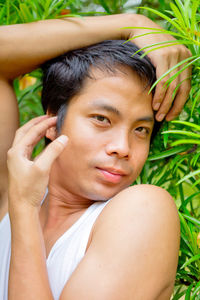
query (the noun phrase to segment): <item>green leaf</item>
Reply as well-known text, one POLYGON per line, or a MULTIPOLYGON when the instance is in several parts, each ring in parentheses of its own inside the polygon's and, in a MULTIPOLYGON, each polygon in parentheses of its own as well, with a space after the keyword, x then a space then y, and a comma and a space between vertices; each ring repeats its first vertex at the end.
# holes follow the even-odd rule
POLYGON ((200 191, 194 193, 193 194, 186 198, 186 199, 181 205, 179 209, 179 210, 183 210, 192 199, 196 196, 200 194, 200 191))
POLYGON ((166 71, 162 76, 158 78, 154 84, 152 86, 149 92, 151 92, 158 83, 171 72, 173 71, 182 65, 191 60, 193 60, 197 58, 198 59, 200 58, 196 55, 191 57, 190 57, 184 60, 183 60, 171 68, 166 71))
POLYGON ((188 288, 185 296, 185 300, 190 300, 191 298, 191 291, 194 285, 194 283, 192 283, 188 288))
POLYGON ((7 25, 11 24, 10 23, 10 0, 6 0, 7 16, 7 25))
POLYGON ((151 12, 157 15, 166 20, 171 24, 179 31, 183 33, 184 32, 180 26, 173 20, 164 14, 158 11, 148 7, 140 7, 138 8, 143 9, 151 12))
MULTIPOLYGON (((176 42, 165 45, 163 45, 159 47, 154 47, 154 48, 147 51, 145 51, 145 53, 140 57, 142 58, 152 52, 156 50, 162 49, 168 47, 182 44, 184 43, 180 42, 177 40, 176 42)), ((185 43, 189 43, 191 42, 187 42, 185 43)), ((162 44, 165 42, 161 43, 162 44)))
POLYGON ((175 0, 175 2, 179 9, 182 15, 184 15, 184 7, 181 0, 175 0))
POLYGON ((193 112, 198 100, 200 100, 200 89, 199 89, 193 101, 193 103, 191 111, 191 117, 193 114, 193 112))
MULTIPOLYGON (((162 28, 158 28, 146 27, 137 27, 133 26, 135 27, 122 27, 119 29, 142 29, 151 30, 156 34, 168 34, 173 35, 177 37, 179 37, 183 39, 187 39, 191 40, 192 39, 184 35, 177 32, 171 31, 172 30, 167 30, 162 28)), ((132 40, 132 38, 128 39, 131 40, 132 40)))
POLYGON ((166 81, 165 85, 168 87, 175 78, 179 76, 182 72, 197 61, 200 60, 200 56, 198 57, 192 61, 183 66, 183 68, 178 71, 166 81))
POLYGON ((2 22, 3 18, 5 15, 6 10, 5 6, 1 8, 0 13, 0 22, 2 22))
POLYGON ((193 187, 197 186, 200 182, 200 179, 196 180, 196 182, 191 186, 193 187))
POLYGON ((167 134, 171 133, 187 136, 194 137, 200 139, 200 133, 198 134, 199 133, 194 133, 189 131, 181 130, 167 130, 169 131, 165 131, 160 134, 167 134))
POLYGON ((180 120, 175 120, 170 122, 173 122, 171 123, 185 125, 193 128, 197 130, 198 131, 200 131, 200 126, 194 123, 189 122, 180 120))
POLYGON ((175 146, 185 144, 195 144, 200 145, 200 140, 192 139, 180 139, 176 141, 174 141, 171 145, 171 146, 175 146))
POLYGON ((193 1, 192 6, 191 22, 191 31, 194 32, 195 28, 196 20, 196 16, 197 10, 200 4, 200 2, 198 1, 193 1))
POLYGON ((110 9, 105 0, 98 0, 99 3, 104 9, 108 14, 112 14, 111 13, 110 9))
POLYGON ((185 268, 187 266, 193 262, 194 262, 200 259, 200 254, 199 254, 197 255, 196 255, 187 260, 182 266, 181 269, 185 268))
POLYGON ((184 31, 185 31, 186 27, 186 25, 184 19, 176 5, 174 3, 170 2, 170 6, 173 11, 175 16, 176 16, 177 20, 177 21, 184 31))
POLYGON ((151 155, 148 157, 148 161, 152 161, 165 158, 182 152, 187 150, 188 148, 187 146, 183 145, 184 146, 180 146, 175 148, 168 149, 170 150, 163 151, 160 153, 151 155))
POLYGON ((24 22, 27 23, 33 21, 33 18, 31 13, 28 7, 25 3, 22 3, 19 5, 20 9, 21 16, 24 22))
MULTIPOLYGON (((196 219, 193 217, 189 216, 185 214, 182 214, 183 217, 194 224, 200 226, 200 221, 196 219)), ((199 171, 200 173, 200 170, 199 171)))
POLYGON ((200 300, 196 298, 197 293, 200 291, 200 281, 199 281, 194 288, 191 300, 200 300))
MULTIPOLYGON (((178 90, 183 82, 187 81, 187 80, 192 78, 192 76, 188 77, 179 82, 175 89, 174 90, 172 96, 173 101, 176 95, 178 90)), ((192 116, 192 113, 191 114, 192 116)))
MULTIPOLYGON (((157 49, 164 48, 164 46, 162 47, 156 48, 155 46, 163 45, 167 45, 165 47, 174 45, 185 44, 185 40, 179 40, 175 42, 174 40, 170 40, 168 41, 156 43, 149 45, 146 46, 136 51, 133 55, 134 56, 136 54, 149 48, 155 47, 155 48, 145 52, 146 53, 142 55, 145 56, 149 53, 151 52, 149 51, 155 51, 157 49)), ((151 34, 157 34, 157 32, 148 32, 150 33, 141 34, 143 35, 136 36, 128 40, 123 43, 124 44, 129 41, 131 41, 138 38, 139 37, 151 34)), ((188 42, 191 43, 193 42, 188 42)))

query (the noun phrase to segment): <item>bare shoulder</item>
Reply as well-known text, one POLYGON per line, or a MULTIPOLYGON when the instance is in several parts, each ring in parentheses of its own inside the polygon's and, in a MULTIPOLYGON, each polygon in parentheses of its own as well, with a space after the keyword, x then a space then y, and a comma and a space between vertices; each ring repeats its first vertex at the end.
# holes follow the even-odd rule
POLYGON ((105 245, 109 245, 114 250, 110 257, 110 263, 121 265, 121 272, 123 273, 130 290, 139 297, 130 299, 143 299, 142 296, 146 295, 147 299, 169 299, 172 292, 177 268, 180 239, 180 224, 177 209, 173 199, 169 193, 163 189, 159 187, 151 185, 136 185, 128 188, 122 191, 110 200, 99 217, 94 228, 93 245, 94 249, 101 249, 101 256, 105 252, 107 256, 109 252, 105 251, 105 245), (128 284, 129 278, 127 274, 134 280, 128 284))
POLYGON ((178 216, 176 207, 172 198, 169 193, 159 187, 148 185, 140 185, 129 187, 113 197, 105 207, 99 216, 94 227, 93 233, 90 245, 83 259, 71 277, 64 290, 62 299, 82 299, 137 300, 150 300, 154 299, 159 300, 169 300, 172 292, 175 278, 178 259, 180 233, 178 216), (77 291, 77 283, 79 283, 79 288, 77 291))
POLYGON ((129 222, 133 220, 133 217, 137 219, 145 219, 145 224, 153 222, 152 227, 154 223, 155 226, 164 224, 168 226, 168 233, 171 228, 179 234, 179 219, 177 209, 174 201, 170 194, 165 190, 157 186, 141 184, 142 185, 135 185, 123 190, 112 198, 103 211, 96 223, 96 227, 100 226, 105 223, 107 219, 117 219, 121 222, 125 222, 129 227, 129 222))

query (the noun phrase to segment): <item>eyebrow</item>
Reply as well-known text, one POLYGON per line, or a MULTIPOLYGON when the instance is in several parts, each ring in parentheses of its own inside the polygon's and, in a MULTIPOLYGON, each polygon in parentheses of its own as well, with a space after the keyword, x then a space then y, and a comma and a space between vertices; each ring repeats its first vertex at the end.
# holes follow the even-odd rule
POLYGON ((121 116, 121 114, 118 109, 108 104, 101 102, 103 103, 99 102, 95 102, 91 105, 95 108, 96 108, 108 111, 109 112, 111 112, 117 115, 117 116, 121 116))
POLYGON ((154 118, 151 116, 144 116, 146 117, 142 117, 138 119, 135 120, 138 122, 143 121, 152 122, 153 123, 154 122, 154 118))
MULTIPOLYGON (((97 102, 92 103, 92 107, 99 109, 105 110, 106 111, 111 112, 120 117, 122 117, 122 115, 118 109, 117 108, 102 101, 103 102, 99 101, 95 101, 97 102)), ((145 116, 140 118, 139 118, 134 121, 138 122, 145 121, 153 123, 154 121, 154 117, 150 116, 145 116)))

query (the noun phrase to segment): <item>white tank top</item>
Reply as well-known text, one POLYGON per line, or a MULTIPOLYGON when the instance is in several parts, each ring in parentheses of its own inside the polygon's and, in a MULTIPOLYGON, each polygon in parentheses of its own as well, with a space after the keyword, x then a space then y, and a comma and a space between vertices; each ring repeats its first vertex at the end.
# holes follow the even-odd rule
MULTIPOLYGON (((55 300, 58 300, 63 289, 67 281, 83 257, 85 253, 89 237, 93 224, 103 209, 109 201, 104 202, 96 202, 90 206, 72 226, 56 241, 52 248, 46 261, 50 285, 55 300)), ((8 282, 9 270, 11 247, 11 239, 10 222, 8 214, 7 214, 0 223, 0 300, 8 300, 8 282)))

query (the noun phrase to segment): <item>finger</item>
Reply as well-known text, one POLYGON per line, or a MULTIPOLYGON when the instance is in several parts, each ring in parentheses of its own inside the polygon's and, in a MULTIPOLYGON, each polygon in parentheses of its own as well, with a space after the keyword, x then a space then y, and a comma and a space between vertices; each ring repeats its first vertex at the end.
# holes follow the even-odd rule
POLYGON ((35 165, 39 167, 42 170, 46 172, 48 172, 56 158, 60 155, 66 146, 68 141, 68 137, 64 135, 62 135, 60 136, 48 145, 48 146, 43 152, 40 157, 39 157, 35 163, 35 165))
MULTIPOLYGON (((157 111, 159 108, 165 96, 166 90, 165 84, 169 77, 167 74, 156 86, 155 93, 153 99, 152 106, 153 104, 153 109, 157 111)), ((168 62, 166 58, 163 62, 157 62, 156 71, 156 78, 159 79, 169 68, 168 62)))
POLYGON ((13 146, 15 146, 22 138, 31 127, 37 124, 43 120, 48 118, 48 116, 46 115, 42 115, 44 116, 40 116, 33 119, 28 122, 17 130, 15 136, 13 143, 13 146))
MULTIPOLYGON (((183 107, 187 100, 190 92, 191 86, 191 80, 190 80, 192 72, 192 68, 190 67, 189 67, 180 74, 180 81, 181 83, 177 94, 172 107, 168 113, 166 119, 168 121, 170 121, 177 117, 180 113, 183 108, 183 107)), ((186 58, 187 57, 182 57, 181 61, 182 60, 186 58)))
POLYGON ((57 119, 57 117, 50 117, 31 127, 27 133, 26 133, 18 144, 21 147, 33 147, 44 137, 47 130, 53 126, 55 126, 57 119))
POLYGON ((190 83, 189 79, 188 82, 184 84, 181 84, 180 88, 179 89, 178 93, 175 100, 174 101, 173 106, 167 115, 166 118, 167 121, 170 121, 177 117, 179 115, 183 108, 185 103, 187 100, 191 86, 190 83))
POLYGON ((22 155, 27 158, 30 159, 34 146, 44 137, 47 130, 49 128, 53 126, 55 126, 57 118, 58 117, 50 117, 52 118, 48 118, 39 123, 35 125, 30 129, 29 130, 18 143, 16 146, 22 155))
MULTIPOLYGON (((180 78, 178 75, 170 84, 168 87, 164 98, 156 115, 156 119, 157 121, 161 121, 163 120, 170 109, 172 105, 174 99, 174 95, 172 94, 176 91, 175 90, 179 83, 180 78)), ((173 54, 171 57, 169 65, 169 69, 175 66, 179 61, 179 54, 178 52, 174 50, 173 54)), ((169 78, 176 74, 179 69, 177 68, 170 72, 169 76, 170 76, 169 78)))

